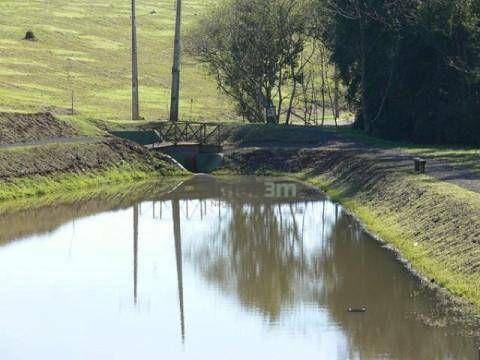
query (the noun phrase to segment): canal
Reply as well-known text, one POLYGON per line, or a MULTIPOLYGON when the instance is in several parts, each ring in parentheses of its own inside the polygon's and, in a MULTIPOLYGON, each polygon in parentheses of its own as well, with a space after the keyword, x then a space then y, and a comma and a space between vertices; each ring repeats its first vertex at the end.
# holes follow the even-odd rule
POLYGON ((475 341, 452 328, 426 326, 425 321, 436 308, 433 298, 390 253, 363 231, 357 222, 339 206, 309 188, 297 184, 264 178, 217 179, 205 176, 198 176, 162 191, 135 189, 104 197, 92 197, 80 201, 42 206, 3 215, 0 220, 0 360, 59 359, 314 359, 476 359, 475 341))

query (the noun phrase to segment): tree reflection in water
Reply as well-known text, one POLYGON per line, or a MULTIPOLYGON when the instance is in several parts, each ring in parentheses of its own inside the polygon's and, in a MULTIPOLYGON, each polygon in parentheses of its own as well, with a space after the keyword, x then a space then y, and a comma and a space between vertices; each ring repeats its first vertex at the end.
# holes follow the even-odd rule
MULTIPOLYGON (((358 224, 339 207, 322 197, 300 189, 296 198, 267 198, 262 178, 225 181, 202 176, 167 189, 157 185, 100 197, 90 197, 80 202, 62 203, 0 216, 0 246, 6 250, 15 243, 28 245, 48 243, 47 233, 61 230, 62 224, 77 219, 84 232, 76 238, 78 271, 68 283, 74 288, 78 280, 88 279, 93 260, 97 260, 95 276, 104 275, 105 268, 122 277, 123 262, 114 256, 122 247, 121 235, 111 228, 116 240, 106 244, 101 238, 102 223, 95 220, 98 213, 115 220, 117 210, 128 209, 133 231, 128 233, 128 293, 136 311, 149 301, 146 294, 163 283, 150 276, 147 269, 156 268, 156 261, 164 265, 162 276, 166 284, 175 277, 175 297, 166 312, 171 313, 173 304, 178 306, 179 317, 172 322, 165 322, 165 335, 172 331, 172 323, 176 325, 183 350, 188 351, 188 337, 202 336, 201 340, 218 337, 217 322, 198 323, 198 311, 207 311, 212 320, 219 310, 237 316, 238 309, 257 325, 263 320, 272 329, 281 331, 269 333, 278 341, 279 352, 291 345, 280 342, 297 337, 324 350, 324 341, 331 341, 340 347, 336 356, 321 354, 320 358, 359 359, 459 359, 474 358, 473 340, 450 334, 450 329, 433 329, 424 326, 408 314, 415 312, 425 315, 432 311, 432 298, 427 292, 411 297, 419 286, 390 254, 360 230, 358 224), (194 302, 209 304, 213 300, 203 291, 203 287, 214 287, 213 295, 227 299, 225 309, 195 307, 194 302), (368 306, 367 314, 350 314, 345 310, 350 306, 357 307, 368 306), (152 214, 141 210, 140 201, 157 201, 151 206, 152 214), (44 241, 30 241, 28 235, 45 234, 44 241), (159 251, 158 246, 169 239, 170 251, 159 251)), ((59 263, 53 273, 40 272, 48 280, 51 275, 68 273, 73 262, 59 263)), ((148 324, 153 317, 133 317, 142 321, 137 329, 146 329, 142 336, 150 336, 148 324)), ((155 303, 156 309, 167 307, 168 302, 162 297, 155 303)), ((13 247, 19 259, 28 246, 13 247)), ((23 274, 22 269, 10 264, 10 274, 23 274)), ((58 303, 48 302, 57 312, 64 299, 58 299, 58 303)), ((40 248, 33 248, 31 259, 41 259, 37 252, 40 248)), ((246 329, 233 327, 232 337, 246 329)), ((15 293, 15 287, 10 287, 8 295, 15 293)), ((82 300, 88 305, 90 294, 82 300)), ((35 304, 28 300, 28 310, 35 304)), ((237 345, 249 347, 248 341, 237 345)))
POLYGON ((350 345, 348 357, 368 359, 384 355, 388 358, 409 359, 461 359, 462 345, 471 347, 471 340, 447 335, 448 329, 434 329, 426 327, 408 315, 414 312, 428 313, 432 310, 431 299, 427 293, 411 298, 419 286, 389 253, 360 229, 355 220, 334 204, 326 200, 276 203, 265 199, 250 198, 238 199, 223 202, 222 216, 218 216, 218 223, 210 228, 210 232, 189 248, 188 259, 206 280, 227 294, 235 296, 244 309, 261 313, 271 326, 281 325, 293 316, 296 322, 309 323, 310 319, 301 317, 306 313, 302 309, 315 309, 326 312, 330 322, 341 329, 350 345), (351 314, 345 310, 350 306, 357 307, 368 306, 367 314, 351 314))

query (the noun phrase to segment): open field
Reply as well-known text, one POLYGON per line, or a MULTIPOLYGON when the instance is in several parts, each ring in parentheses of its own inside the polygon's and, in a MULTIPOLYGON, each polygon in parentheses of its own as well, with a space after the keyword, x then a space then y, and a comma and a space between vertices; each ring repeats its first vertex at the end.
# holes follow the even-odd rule
MULTIPOLYGON (((58 0, 5 0, 0 3, 0 111, 38 111, 49 109, 65 113, 70 107, 72 89, 75 95, 75 108, 80 120, 90 118, 128 120, 130 115, 130 1, 83 0, 68 2, 58 0), (28 29, 33 30, 38 40, 33 42, 22 40, 28 29)), ((166 119, 169 108, 172 50, 175 9, 173 0, 160 1, 138 0, 137 8, 139 52, 141 113, 147 119, 166 119)), ((204 69, 187 56, 183 59, 181 115, 184 120, 196 119, 228 121, 236 117, 230 102, 218 93, 215 82, 207 76, 204 69)), ((184 31, 188 31, 188 27, 209 0, 185 0, 184 5, 184 31)))

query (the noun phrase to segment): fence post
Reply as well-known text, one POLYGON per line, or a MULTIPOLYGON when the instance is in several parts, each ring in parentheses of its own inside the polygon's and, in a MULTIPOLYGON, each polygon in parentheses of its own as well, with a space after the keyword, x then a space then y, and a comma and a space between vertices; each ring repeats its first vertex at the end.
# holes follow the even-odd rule
POLYGON ((177 145, 178 143, 178 135, 180 128, 179 130, 178 123, 175 123, 174 126, 174 144, 177 145))
POLYGON ((217 128, 217 146, 220 146, 221 144, 221 125, 218 125, 217 128))

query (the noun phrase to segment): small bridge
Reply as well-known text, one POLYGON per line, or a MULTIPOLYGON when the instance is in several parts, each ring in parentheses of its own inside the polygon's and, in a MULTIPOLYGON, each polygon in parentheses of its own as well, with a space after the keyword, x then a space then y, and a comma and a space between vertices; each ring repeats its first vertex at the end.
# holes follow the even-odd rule
POLYGON ((163 143, 168 143, 176 145, 183 143, 205 145, 214 145, 220 147, 223 141, 224 128, 223 125, 216 123, 192 122, 161 122, 163 123, 156 124, 152 127, 159 140, 155 145, 161 145, 163 143))
POLYGON ((225 126, 217 123, 191 122, 160 122, 151 125, 143 130, 129 131, 116 131, 110 132, 115 136, 133 141, 153 151, 159 151, 169 155, 178 161, 189 170, 195 172, 211 172, 221 164, 222 157, 221 152, 223 151, 222 147, 225 126))

